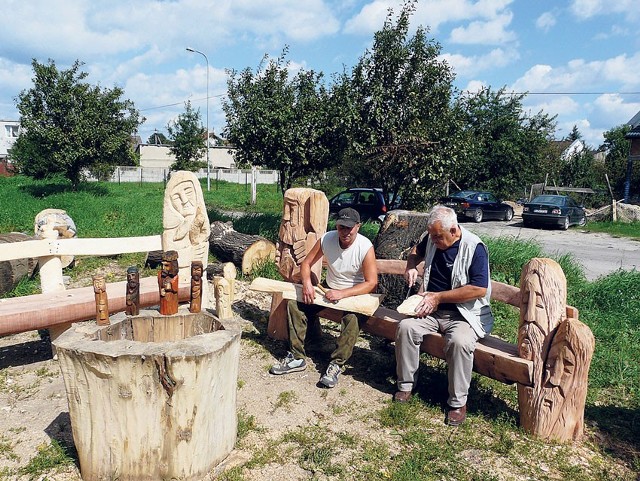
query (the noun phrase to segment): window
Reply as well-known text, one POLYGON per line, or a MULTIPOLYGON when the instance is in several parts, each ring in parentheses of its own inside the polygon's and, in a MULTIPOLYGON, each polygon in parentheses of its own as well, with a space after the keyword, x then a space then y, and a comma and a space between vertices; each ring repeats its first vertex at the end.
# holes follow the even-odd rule
POLYGON ((19 127, 16 125, 5 125, 5 127, 6 137, 11 138, 16 138, 18 137, 18 133, 19 127))

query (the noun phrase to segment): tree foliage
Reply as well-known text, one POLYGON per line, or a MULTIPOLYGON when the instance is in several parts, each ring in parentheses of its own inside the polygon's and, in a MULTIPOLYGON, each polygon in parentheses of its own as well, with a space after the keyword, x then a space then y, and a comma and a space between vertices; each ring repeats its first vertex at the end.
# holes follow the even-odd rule
POLYGON ((489 86, 476 92, 463 95, 458 99, 460 109, 463 113, 466 150, 465 155, 452 173, 452 177, 461 188, 489 190, 504 198, 512 198, 524 190, 530 183, 543 182, 547 163, 558 162, 551 156, 550 143, 555 127, 555 118, 542 112, 532 115, 525 112, 522 103, 524 95, 507 93, 504 88, 494 92, 489 86))
POLYGON ((75 188, 84 178, 86 171, 101 178, 110 176, 117 165, 135 165, 137 159, 132 149, 131 138, 143 120, 131 101, 121 99, 124 91, 118 87, 111 89, 92 86, 82 81, 89 75, 80 70, 83 64, 76 60, 69 70, 59 70, 52 59, 46 64, 42 64, 33 59, 32 64, 34 74, 33 87, 20 93, 17 99, 17 107, 20 114, 21 133, 10 152, 10 158, 23 174, 39 179, 60 174, 69 179, 75 188))
POLYGON ((299 71, 292 79, 285 59, 287 52, 286 48, 278 59, 270 59, 265 55, 255 74, 249 67, 241 72, 231 71, 228 82, 227 100, 223 104, 227 122, 224 133, 227 140, 236 147, 236 162, 240 165, 254 165, 275 169, 280 172, 280 186, 283 192, 291 186, 296 179, 316 174, 331 165, 337 145, 330 118, 331 107, 328 101, 329 93, 323 83, 323 75, 312 71, 299 71))
POLYGON ((207 147, 206 138, 207 137, 206 128, 202 127, 200 112, 193 109, 189 100, 185 105, 185 111, 177 116, 177 120, 168 122, 167 129, 171 145, 170 150, 174 155, 176 159, 169 169, 173 171, 182 170, 195 171, 206 166, 206 162, 200 160, 206 152, 207 147))
MULTIPOLYGON (((604 169, 608 176, 616 199, 623 199, 624 193, 631 142, 624 137, 631 129, 630 125, 625 124, 614 127, 603 134, 605 140, 602 148, 607 152, 605 159, 604 169)), ((640 163, 636 161, 631 172, 630 195, 640 195, 640 163)))
POLYGON ((341 76, 342 89, 348 93, 348 100, 341 102, 345 118, 350 119, 351 127, 350 151, 348 156, 349 170, 353 182, 369 186, 381 187, 388 201, 392 202, 400 191, 406 206, 420 207, 426 201, 430 190, 445 179, 448 171, 458 158, 460 133, 457 112, 452 107, 453 83, 454 75, 450 67, 438 57, 442 48, 436 41, 427 37, 427 29, 418 27, 414 35, 409 36, 409 25, 415 2, 407 2, 396 18, 390 9, 383 28, 375 34, 371 49, 366 51, 350 74, 341 76))
POLYGON ((170 144, 170 140, 161 132, 153 132, 155 133, 151 134, 147 140, 148 145, 149 144, 156 145, 168 145, 170 144))

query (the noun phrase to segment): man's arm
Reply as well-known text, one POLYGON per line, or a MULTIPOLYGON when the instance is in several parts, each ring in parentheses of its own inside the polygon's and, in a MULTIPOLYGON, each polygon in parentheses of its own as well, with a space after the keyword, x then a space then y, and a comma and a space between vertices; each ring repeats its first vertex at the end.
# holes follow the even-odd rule
POLYGON ((312 304, 315 297, 315 290, 311 278, 311 266, 321 259, 323 255, 321 244, 321 240, 318 240, 309 253, 302 262, 300 266, 300 272, 302 285, 303 303, 312 304))
POLYGON ((424 262, 424 258, 426 251, 426 242, 429 235, 425 235, 421 241, 412 248, 408 256, 404 276, 410 288, 414 285, 419 275, 418 268, 419 265, 424 262))
POLYGON ((343 298, 352 296, 365 294, 373 292, 377 286, 378 280, 377 267, 374 249, 372 246, 367 252, 363 261, 363 274, 365 279, 364 282, 357 284, 349 288, 343 289, 331 289, 326 292, 325 297, 330 301, 337 301, 343 298))

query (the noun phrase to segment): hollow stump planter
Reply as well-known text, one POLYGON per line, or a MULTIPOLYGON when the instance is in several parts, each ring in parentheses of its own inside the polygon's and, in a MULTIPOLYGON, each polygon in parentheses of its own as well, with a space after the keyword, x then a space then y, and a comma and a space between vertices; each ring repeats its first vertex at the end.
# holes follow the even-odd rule
POLYGON ((155 311, 141 311, 139 316, 129 317, 108 326, 74 326, 54 341, 66 388, 75 445, 78 452, 82 477, 84 481, 113 480, 126 481, 171 479, 190 480, 201 479, 230 453, 234 446, 237 433, 236 396, 240 332, 225 329, 215 317, 207 312, 193 314, 181 308, 177 315, 163 316, 155 311))

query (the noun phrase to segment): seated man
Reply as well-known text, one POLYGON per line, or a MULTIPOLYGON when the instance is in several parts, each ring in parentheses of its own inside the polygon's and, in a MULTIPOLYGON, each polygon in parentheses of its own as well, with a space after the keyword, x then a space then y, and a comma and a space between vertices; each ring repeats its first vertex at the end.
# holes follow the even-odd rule
POLYGON ((465 421, 467 396, 471 380, 474 353, 476 342, 490 332, 493 325, 493 316, 489 304, 491 288, 487 248, 478 237, 458 224, 456 214, 452 209, 438 205, 433 208, 429 217, 426 234, 411 251, 407 261, 405 277, 411 287, 418 277, 417 265, 424 259, 425 264, 424 283, 420 291, 423 298, 415 309, 417 317, 407 318, 400 322, 396 336, 397 391, 393 398, 397 402, 407 402, 417 382, 420 348, 424 335, 433 332, 441 332, 446 340, 444 350, 448 368, 448 408, 446 423, 450 425, 458 425, 465 421))
MULTIPOLYGON (((377 287, 377 270, 374 250, 371 242, 358 232, 360 225, 360 216, 354 209, 346 208, 339 211, 335 231, 326 232, 316 243, 300 266, 303 302, 292 300, 287 305, 289 331, 290 351, 282 361, 271 368, 270 373, 277 375, 306 370, 306 366, 304 346, 309 318, 318 319, 317 313, 323 307, 313 304, 316 293, 311 276, 311 267, 324 256, 328 266, 326 281, 325 298, 333 302, 346 297, 371 293, 377 287)), ((347 312, 342 318, 341 332, 337 340, 337 348, 331 353, 330 364, 319 382, 330 389, 336 385, 343 366, 350 357, 359 334, 359 322, 366 317, 347 312)))

